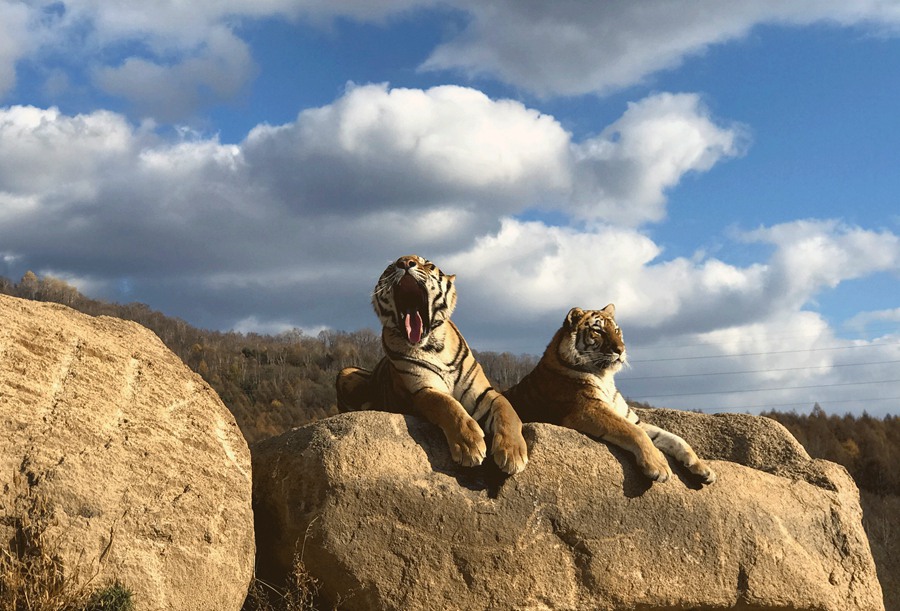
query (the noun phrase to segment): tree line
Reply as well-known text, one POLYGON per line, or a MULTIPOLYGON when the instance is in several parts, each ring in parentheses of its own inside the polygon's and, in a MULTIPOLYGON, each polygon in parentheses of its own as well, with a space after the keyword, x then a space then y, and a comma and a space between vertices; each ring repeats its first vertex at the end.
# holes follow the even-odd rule
MULTIPOLYGON (((0 276, 0 293, 35 300, 61 303, 90 315, 106 315, 134 321, 154 331, 167 346, 213 387, 233 414, 248 442, 252 443, 301 425, 337 413, 334 386, 335 375, 345 366, 373 367, 382 356, 379 332, 369 329, 348 332, 325 330, 312 337, 297 329, 276 335, 214 331, 195 328, 183 320, 160 313, 141 303, 118 304, 87 298, 74 287, 59 279, 47 276, 40 278, 28 271, 18 283, 0 276)), ((813 456, 842 464, 862 489, 878 494, 900 494, 900 471, 891 467, 900 463, 900 417, 843 416, 827 415, 816 403, 809 414, 767 412, 762 415, 782 422, 813 456)), ((535 356, 480 351, 477 356, 493 384, 499 388, 509 387, 531 370, 538 360, 535 356)))

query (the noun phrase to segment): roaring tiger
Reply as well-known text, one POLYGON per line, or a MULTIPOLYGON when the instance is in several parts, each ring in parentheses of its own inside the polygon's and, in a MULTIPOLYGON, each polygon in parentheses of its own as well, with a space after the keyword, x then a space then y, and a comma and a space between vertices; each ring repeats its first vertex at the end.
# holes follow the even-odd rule
POLYGON ((503 471, 513 475, 523 470, 527 462, 527 448, 522 433, 522 423, 509 401, 492 387, 459 331, 450 319, 456 303, 455 275, 446 275, 430 261, 416 255, 401 257, 387 267, 378 280, 372 298, 373 307, 383 326, 382 343, 386 355, 372 371, 359 368, 345 368, 338 374, 336 382, 338 407, 341 411, 372 409, 419 415, 438 425, 446 436, 453 460, 465 466, 480 465, 486 456, 485 434, 477 421, 484 419, 486 430, 493 434, 492 453, 494 460, 503 471))
POLYGON ((672 456, 707 484, 715 482, 716 474, 681 437, 655 426, 642 422, 616 389, 614 376, 626 362, 626 351, 621 331, 615 320, 615 306, 611 303, 601 310, 570 309, 562 326, 556 333, 536 367, 517 384, 503 393, 510 401, 524 422, 547 422, 568 427, 612 443, 634 454, 643 473, 653 481, 665 482, 673 473, 661 451, 672 456))

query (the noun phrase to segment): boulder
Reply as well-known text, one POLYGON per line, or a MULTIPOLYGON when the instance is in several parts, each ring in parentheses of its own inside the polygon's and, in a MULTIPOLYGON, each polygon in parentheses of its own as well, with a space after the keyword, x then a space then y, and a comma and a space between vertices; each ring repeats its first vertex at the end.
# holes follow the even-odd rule
POLYGON ((320 585, 323 602, 351 610, 480 609, 588 610, 639 609, 761 609, 883 610, 881 592, 863 525, 857 489, 843 467, 811 458, 780 424, 765 418, 727 415, 716 416, 648 409, 643 416, 685 436, 713 465, 719 481, 702 487, 680 468, 669 482, 651 485, 638 470, 630 454, 572 430, 545 424, 527 424, 524 429, 531 456, 526 471, 508 478, 490 464, 470 469, 453 464, 442 434, 435 426, 411 416, 373 412, 346 413, 290 431, 252 447, 259 574, 277 583, 289 569, 295 552, 320 585))
POLYGON ((137 611, 227 611, 240 609, 252 576, 255 551, 251 499, 252 483, 249 449, 234 420, 213 390, 178 359, 153 333, 137 324, 112 318, 87 316, 60 305, 27 301, 0 295, 0 426, 4 429, 0 446, 0 554, 10 549, 18 538, 21 553, 23 537, 40 529, 44 545, 71 588, 98 589, 118 580, 133 592, 137 611))

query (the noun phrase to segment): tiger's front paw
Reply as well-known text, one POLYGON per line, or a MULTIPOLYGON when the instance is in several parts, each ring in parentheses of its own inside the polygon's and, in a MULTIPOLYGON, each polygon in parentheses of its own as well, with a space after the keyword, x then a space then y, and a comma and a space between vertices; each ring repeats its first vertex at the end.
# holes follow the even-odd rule
POLYGON ((527 451, 527 446, 521 431, 521 424, 517 427, 511 426, 504 430, 495 430, 492 445, 492 453, 494 460, 500 469, 508 474, 513 475, 523 471, 528 462, 527 451))
POLYGON ((473 418, 469 418, 463 421, 459 429, 444 431, 450 448, 451 456, 455 462, 463 466, 476 466, 481 464, 486 456, 486 445, 484 439, 484 432, 473 418))
POLYGON ((672 472, 667 460, 661 451, 654 447, 650 447, 652 448, 637 456, 638 464, 644 474, 650 479, 661 483, 666 481, 672 477, 672 472))
POLYGON ((688 465, 688 470, 699 477, 704 484, 713 484, 717 479, 717 475, 709 465, 704 461, 698 459, 698 461, 692 465, 688 465))

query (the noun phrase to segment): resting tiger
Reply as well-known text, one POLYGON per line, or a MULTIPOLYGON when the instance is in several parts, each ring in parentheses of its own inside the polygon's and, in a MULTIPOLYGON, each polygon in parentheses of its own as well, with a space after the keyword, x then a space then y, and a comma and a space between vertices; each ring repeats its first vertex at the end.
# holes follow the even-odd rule
POLYGON ((547 422, 571 428, 607 441, 633 453, 642 472, 653 481, 665 482, 673 474, 661 451, 672 456, 707 484, 715 482, 716 474, 681 437, 652 425, 641 422, 615 387, 614 376, 626 362, 626 351, 621 331, 615 320, 615 307, 611 303, 602 310, 571 309, 562 326, 556 333, 536 367, 517 384, 504 392, 524 422, 547 422))
POLYGON ((449 320, 457 300, 454 275, 446 275, 432 263, 416 255, 403 256, 387 267, 377 282, 372 299, 373 306, 383 326, 382 343, 386 355, 371 372, 360 368, 345 368, 338 374, 336 382, 338 407, 341 411, 372 409, 420 415, 441 427, 448 442, 453 460, 465 466, 480 465, 486 456, 485 434, 477 422, 484 417, 485 429, 493 434, 492 453, 494 460, 503 471, 512 474, 522 471, 527 463, 527 449, 522 433, 522 423, 509 401, 492 388, 457 327, 449 320))

